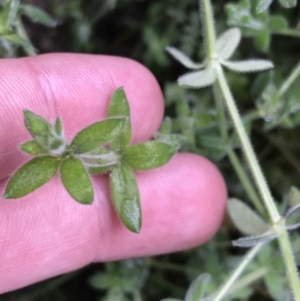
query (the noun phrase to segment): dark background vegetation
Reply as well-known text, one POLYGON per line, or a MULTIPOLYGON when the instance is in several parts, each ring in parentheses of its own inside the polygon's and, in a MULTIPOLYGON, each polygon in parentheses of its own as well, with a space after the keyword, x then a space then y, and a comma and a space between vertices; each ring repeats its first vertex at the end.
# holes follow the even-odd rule
MULTIPOLYGON (((211 88, 187 91, 176 86, 177 77, 187 71, 179 63, 171 59, 165 51, 167 45, 176 46, 195 60, 201 60, 204 54, 202 33, 197 0, 50 0, 36 0, 23 2, 35 5, 46 11, 53 19, 53 27, 46 27, 23 15, 22 20, 30 40, 40 54, 54 52, 73 52, 115 55, 132 58, 147 66, 158 79, 166 99, 166 114, 173 119, 173 131, 184 134, 187 140, 181 149, 206 155, 218 165, 226 179, 230 195, 251 203, 230 164, 219 131, 211 88)), ((231 1, 219 0, 214 2, 216 25, 219 35, 230 26, 239 26, 243 32, 243 39, 234 58, 267 58, 274 62, 276 69, 259 77, 257 74, 243 75, 230 72, 226 73, 233 93, 237 101, 262 166, 274 195, 280 205, 285 208, 287 192, 291 186, 299 186, 300 162, 299 152, 300 96, 298 79, 279 100, 272 96, 300 60, 299 7, 287 10, 280 7, 276 1, 267 12, 259 16, 255 14, 254 4, 247 10, 250 1, 231 1), (285 24, 270 25, 268 20, 275 15, 280 15, 285 24), (262 24, 259 29, 247 28, 246 24, 254 20, 262 24)), ((190 282, 201 273, 210 273, 213 278, 211 289, 218 287, 240 259, 245 250, 231 248, 230 240, 238 238, 240 234, 234 228, 226 218, 217 236, 205 245, 189 251, 152 258, 137 259, 105 264, 94 264, 78 271, 52 279, 0 296, 0 300, 9 301, 57 300, 62 301, 96 300, 115 301, 157 301, 170 296, 182 299, 190 282)), ((282 301, 288 289, 284 270, 276 243, 267 247, 244 273, 248 274, 265 267, 268 271, 262 278, 236 293, 234 300, 277 300, 282 301)), ((2 50, 4 56, 26 56, 26 48, 15 47, 9 51, 2 50)), ((243 161, 239 144, 232 132, 232 146, 243 161)), ((292 241, 300 251, 299 239, 296 234, 292 241)), ((296 259, 300 263, 299 253, 296 249, 296 259)))

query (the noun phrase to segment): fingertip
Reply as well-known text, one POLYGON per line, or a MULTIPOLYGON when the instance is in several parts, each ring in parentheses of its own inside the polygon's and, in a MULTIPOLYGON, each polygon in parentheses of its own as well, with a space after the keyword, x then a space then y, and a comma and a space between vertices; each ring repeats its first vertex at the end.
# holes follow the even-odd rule
POLYGON ((183 153, 176 156, 165 166, 150 171, 137 173, 139 187, 141 196, 143 221, 142 229, 139 235, 129 232, 115 215, 112 215, 105 225, 111 230, 102 233, 101 242, 96 260, 99 261, 116 260, 121 258, 141 256, 148 256, 177 251, 187 249, 202 244, 213 236, 219 227, 225 211, 227 192, 223 177, 215 166, 208 160, 197 155, 183 153))

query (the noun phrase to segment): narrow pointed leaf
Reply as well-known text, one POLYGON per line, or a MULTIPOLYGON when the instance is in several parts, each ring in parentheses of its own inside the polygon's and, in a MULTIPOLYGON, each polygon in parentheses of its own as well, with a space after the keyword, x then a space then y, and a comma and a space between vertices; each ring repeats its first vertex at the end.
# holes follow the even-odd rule
POLYGON ((60 117, 57 117, 56 121, 55 122, 55 130, 56 134, 60 136, 62 133, 62 122, 60 117))
POLYGON ((196 278, 192 283, 189 288, 184 299, 184 301, 196 301, 203 300, 201 299, 206 291, 208 283, 212 280, 211 279, 210 275, 206 274, 202 274, 196 278))
POLYGON ((168 144, 175 147, 178 150, 185 142, 186 141, 186 137, 184 135, 178 134, 166 134, 158 132, 154 136, 156 141, 160 141, 164 143, 168 144))
POLYGON ((193 88, 200 88, 212 85, 215 81, 216 80, 216 76, 214 70, 211 68, 206 68, 206 69, 185 74, 178 78, 178 84, 181 86, 193 88))
POLYGON ((133 171, 129 168, 122 164, 115 167, 110 175, 110 188, 114 206, 119 216, 126 227, 132 232, 139 233, 141 228, 141 215, 140 200, 140 196, 136 179, 133 171))
POLYGON ((181 63, 181 64, 190 69, 199 69, 203 68, 205 64, 197 63, 196 63, 193 61, 182 52, 179 50, 177 48, 168 46, 166 49, 167 52, 175 59, 181 63))
POLYGON ((231 57, 234 52, 238 46, 240 42, 241 38, 241 32, 239 28, 231 28, 225 32, 217 39, 216 46, 218 55, 221 59, 226 60, 231 57))
POLYGON ((43 10, 39 8, 36 6, 28 4, 22 4, 20 7, 20 9, 21 13, 25 15, 33 22, 41 24, 48 27, 53 27, 57 26, 58 23, 57 20, 53 19, 50 15, 43 10))
POLYGON ((169 116, 165 117, 161 126, 159 132, 165 134, 170 134, 172 129, 172 120, 169 116))
POLYGON ((274 67, 273 63, 271 61, 254 59, 255 60, 239 61, 234 61, 236 62, 230 61, 222 61, 221 63, 226 67, 231 70, 243 73, 248 72, 254 72, 268 70, 274 67))
POLYGON ((45 156, 41 157, 37 157, 28 162, 21 167, 11 178, 7 186, 4 194, 4 198, 19 198, 24 196, 32 192, 43 185, 53 177, 56 173, 59 167, 61 160, 57 158, 49 156, 45 156))
POLYGON ((3 32, 1 32, 1 39, 5 39, 7 41, 17 45, 21 45, 25 47, 28 47, 29 45, 29 43, 25 40, 18 36, 17 34, 10 30, 6 30, 3 32))
POLYGON ((92 204, 94 197, 93 187, 89 176, 82 162, 78 158, 72 157, 68 157, 62 164, 60 170, 61 179, 64 186, 70 195, 78 202, 82 204, 92 204))
POLYGON ((51 125, 48 121, 41 117, 35 114, 28 110, 24 110, 24 122, 27 129, 37 143, 42 147, 46 149, 47 149, 48 145, 49 138, 52 136, 51 130, 52 126, 51 125))
POLYGON ((161 166, 167 163, 173 156, 176 152, 177 148, 171 145, 158 141, 150 141, 143 143, 134 145, 127 148, 124 152, 122 158, 123 162, 128 166, 136 170, 146 170, 156 168, 161 166))
POLYGON ((124 117, 125 121, 125 123, 121 132, 118 136, 111 141, 111 145, 112 149, 123 149, 127 146, 128 146, 131 140, 131 132, 130 109, 128 101, 125 93, 123 88, 121 87, 114 92, 110 101, 108 112, 108 117, 124 117))
POLYGON ((297 205, 291 208, 290 209, 287 213, 285 217, 285 223, 287 230, 294 230, 300 227, 300 204, 297 204, 297 205))
POLYGON ((274 16, 270 17, 268 24, 268 27, 271 32, 277 32, 282 30, 288 28, 288 23, 285 17, 278 15, 272 15, 274 16))
POLYGON ((298 189, 295 187, 291 187, 291 188, 288 195, 289 203, 290 207, 293 207, 299 204, 300 204, 300 193, 299 189, 298 189))
POLYGON ((252 234, 260 234, 264 232, 268 231, 269 227, 266 222, 263 221, 261 217, 243 202, 237 199, 233 198, 228 201, 227 205, 227 209, 230 216, 234 224, 242 233, 251 235, 252 234))
POLYGON ((287 8, 291 8, 296 6, 297 2, 297 0, 279 0, 280 4, 284 7, 287 8))
POLYGON ((274 1, 272 0, 259 0, 259 1, 256 8, 257 13, 261 13, 267 9, 268 9, 268 8, 271 4, 274 1))
POLYGON ((262 243, 266 243, 278 237, 278 234, 272 231, 271 231, 258 235, 249 236, 241 238, 232 242, 233 246, 239 247, 243 247, 247 248, 256 246, 258 244, 262 243))
POLYGON ((44 149, 38 145, 35 141, 28 141, 24 143, 20 145, 19 144, 19 148, 23 151, 31 155, 37 155, 44 154, 46 153, 45 149, 44 149))
POLYGON ((108 142, 113 139, 116 135, 120 134, 120 133, 123 128, 125 122, 125 118, 111 118, 103 121, 97 122, 85 128, 76 135, 71 144, 72 151, 76 154, 80 154, 88 152, 108 142))

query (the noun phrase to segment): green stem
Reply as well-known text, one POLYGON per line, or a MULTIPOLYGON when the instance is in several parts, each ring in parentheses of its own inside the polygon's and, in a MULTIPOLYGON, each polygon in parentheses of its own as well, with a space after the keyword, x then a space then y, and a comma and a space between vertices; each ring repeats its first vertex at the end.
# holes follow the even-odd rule
POLYGON ((286 28, 288 29, 285 29, 271 33, 274 34, 286 36, 288 36, 300 38, 300 30, 296 29, 286 28))
POLYGON ((259 251, 263 244, 259 244, 254 247, 245 255, 243 259, 229 278, 226 282, 216 294, 214 294, 212 301, 219 301, 223 298, 229 293, 230 289, 240 275, 248 264, 256 255, 259 251))
POLYGON ((232 294, 243 288, 247 287, 254 282, 261 278, 262 278, 270 272, 268 268, 263 266, 264 267, 259 268, 256 270, 241 278, 233 284, 231 288, 229 290, 229 294, 232 294))
MULTIPOLYGON (((280 215, 276 207, 259 164, 241 120, 240 116, 233 97, 230 90, 225 76, 222 67, 216 59, 212 66, 214 69, 217 77, 217 81, 219 85, 228 110, 240 140, 251 171, 255 182, 264 202, 271 220, 274 230, 279 234, 278 239, 281 247, 283 259, 285 263, 290 285, 293 292, 294 298, 295 301, 300 301, 300 287, 297 269, 294 260, 293 254, 285 224, 280 215)), ((208 58, 210 61, 214 61, 215 47, 215 39, 214 24, 212 16, 212 9, 209 0, 202 0, 205 18, 204 18, 207 42, 214 40, 208 48, 208 58)), ((221 298, 233 283, 232 276, 226 283, 220 291, 223 295, 213 300, 216 301, 221 298)), ((250 255, 248 254, 243 261, 244 264, 239 266, 237 270, 233 274, 235 278, 240 274, 248 262, 247 257, 250 255)), ((249 252, 253 252, 261 246, 258 245, 249 252)), ((219 292, 217 296, 220 296, 219 292)))
POLYGON ((272 224, 276 224, 281 218, 275 205, 269 189, 266 182, 251 144, 246 132, 245 131, 241 119, 230 90, 225 77, 222 67, 219 63, 215 63, 214 67, 221 90, 228 110, 230 114, 239 137, 244 151, 249 164, 249 167, 253 175, 254 180, 261 195, 267 209, 272 222, 272 224))
POLYGON ((295 301, 299 301, 300 299, 300 293, 299 276, 293 253, 291 244, 289 238, 288 232, 285 225, 284 221, 277 226, 279 227, 278 231, 280 234, 278 238, 284 261, 287 271, 287 273, 289 277, 289 284, 293 292, 294 298, 295 301))
POLYGON ((260 214, 262 215, 266 214, 264 208, 256 191, 253 186, 242 165, 237 155, 230 145, 229 146, 228 128, 226 120, 221 96, 216 85, 214 85, 214 93, 218 115, 220 123, 220 130, 222 138, 224 142, 228 147, 227 153, 230 161, 247 193, 255 207, 260 214))
POLYGON ((260 192, 270 217, 275 230, 279 235, 278 239, 281 246, 282 253, 286 267, 289 280, 294 296, 294 301, 300 301, 300 286, 298 276, 297 268, 295 264, 293 255, 289 239, 285 225, 280 223, 281 217, 275 205, 272 197, 253 150, 252 146, 244 129, 237 109, 229 88, 221 65, 216 63, 214 67, 226 104, 240 139, 247 159, 255 181, 260 192))
POLYGON ((202 14, 203 22, 205 29, 205 33, 204 38, 206 39, 206 43, 208 59, 214 58, 216 55, 216 50, 215 43, 216 39, 215 35, 213 11, 212 9, 210 0, 200 0, 200 8, 201 6, 201 2, 203 5, 202 10, 203 10, 202 14))
POLYGON ((288 77, 281 86, 279 90, 279 93, 281 97, 289 88, 294 82, 300 74, 300 64, 299 62, 293 70, 288 77))

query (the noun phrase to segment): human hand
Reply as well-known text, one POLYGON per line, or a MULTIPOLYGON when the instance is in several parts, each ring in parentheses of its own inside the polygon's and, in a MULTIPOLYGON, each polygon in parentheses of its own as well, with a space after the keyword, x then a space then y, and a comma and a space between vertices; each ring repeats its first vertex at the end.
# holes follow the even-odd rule
MULTIPOLYGON (((93 205, 82 205, 75 202, 69 195, 56 177, 34 192, 21 199, 0 201, 0 294, 47 278, 77 269, 92 262, 114 260, 131 257, 146 256, 177 251, 199 245, 209 239, 218 229, 225 209, 226 189, 223 179, 217 169, 205 158, 192 154, 181 153, 175 156, 167 165, 150 171, 137 173, 141 199, 143 222, 140 234, 134 234, 127 230, 119 220, 112 206, 109 194, 107 176, 93 176, 95 199, 93 205)), ((138 63, 127 59, 114 57, 70 54, 51 54, 21 59, 8 59, 0 61, 0 75, 2 80, 0 84, 1 113, 0 140, 0 162, 1 190, 2 195, 8 179, 17 168, 31 158, 19 150, 17 145, 30 139, 29 134, 23 124, 23 109, 28 109, 50 121, 59 115, 62 119, 68 142, 84 127, 105 117, 110 96, 117 87, 124 86, 130 104, 133 133, 133 143, 141 142, 150 138, 158 129, 162 121, 164 104, 160 88, 151 73, 138 63)))

